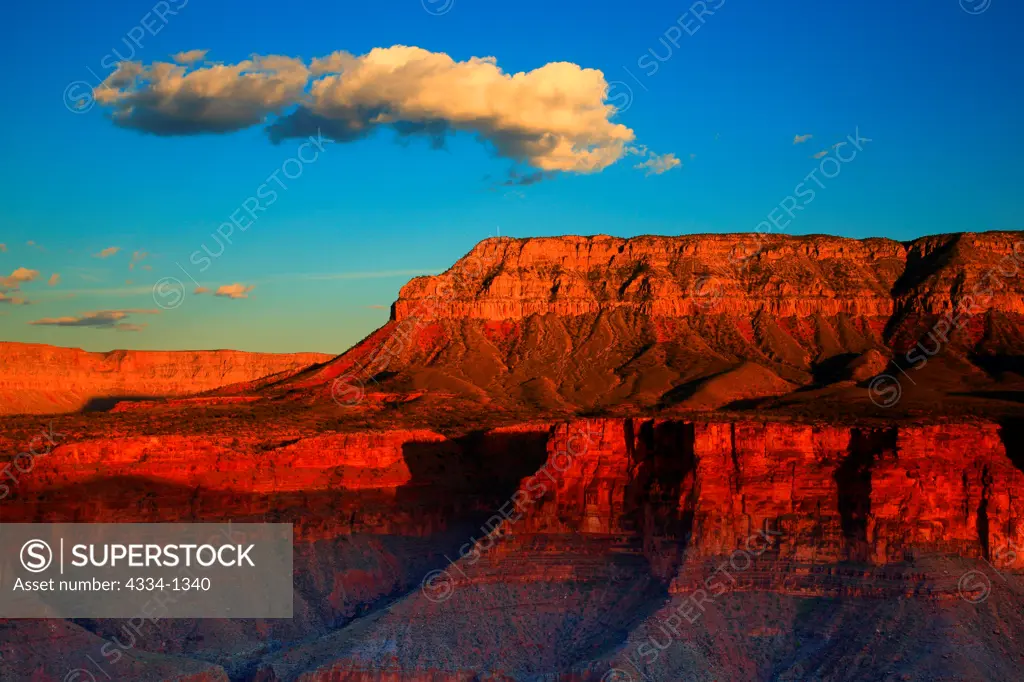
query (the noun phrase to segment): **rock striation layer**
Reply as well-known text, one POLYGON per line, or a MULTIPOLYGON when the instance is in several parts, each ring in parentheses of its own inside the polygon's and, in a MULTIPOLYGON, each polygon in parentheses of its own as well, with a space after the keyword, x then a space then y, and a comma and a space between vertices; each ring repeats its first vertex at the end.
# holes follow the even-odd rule
POLYGON ((549 313, 567 317, 623 308, 641 311, 652 317, 681 317, 704 313, 709 306, 721 304, 734 314, 768 313, 780 317, 817 314, 887 317, 893 312, 892 288, 906 266, 907 254, 904 245, 888 239, 857 240, 823 236, 793 237, 740 234, 621 238, 607 237, 500 238, 484 240, 443 275, 416 278, 403 288, 393 310, 398 321, 432 307, 433 317, 453 319, 515 320, 549 313))
MULTIPOLYGON (((986 559, 1001 568, 1024 568, 1024 557, 1007 550, 1024 546, 1024 503, 1015 493, 1024 483, 1019 440, 1012 427, 988 423, 870 427, 743 421, 701 421, 626 418, 579 420, 556 428, 548 444, 548 459, 542 470, 550 477, 543 494, 524 506, 524 518, 505 527, 514 534, 632 535, 654 565, 726 555, 745 548, 747 539, 768 529, 778 533, 772 551, 778 559, 812 564, 851 561, 881 565, 899 563, 922 554, 945 554, 986 559), (658 555, 662 547, 685 552, 677 557, 658 555)), ((521 488, 527 492, 540 477, 535 473, 521 488)))
POLYGON ((115 350, 103 354, 39 344, 0 342, 0 414, 49 414, 107 407, 119 398, 149 398, 195 394, 230 384, 250 381, 269 375, 287 373, 330 360, 333 356, 316 353, 272 354, 224 350, 206 351, 135 351, 115 350))
POLYGON ((1024 233, 966 233, 928 237, 905 243, 890 240, 745 234, 620 238, 606 237, 494 238, 483 241, 444 274, 415 278, 401 290, 389 323, 330 364, 265 389, 265 393, 297 397, 334 392, 355 393, 372 384, 375 391, 406 393, 425 391, 555 412, 632 407, 678 407, 706 411, 792 393, 801 388, 868 382, 891 361, 916 369, 940 353, 948 361, 940 391, 948 395, 977 390, 985 384, 1024 376, 1024 233))

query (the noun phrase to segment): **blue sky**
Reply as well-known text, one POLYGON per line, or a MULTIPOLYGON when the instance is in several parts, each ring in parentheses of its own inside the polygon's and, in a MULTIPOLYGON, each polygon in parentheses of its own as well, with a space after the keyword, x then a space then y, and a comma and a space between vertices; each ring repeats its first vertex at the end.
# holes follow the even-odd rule
POLYGON ((427 0, 289 3, 167 0, 178 12, 160 23, 151 13, 155 3, 119 0, 101 8, 89 3, 11 5, 0 29, 0 49, 9 65, 0 144, 5 162, 0 168, 0 277, 23 268, 41 273, 7 292, 29 300, 31 305, 0 304, 0 340, 51 343, 95 350, 208 348, 340 352, 384 322, 399 288, 414 274, 442 271, 480 240, 498 233, 517 237, 564 234, 667 234, 750 231, 820 163, 811 157, 859 130, 870 141, 787 227, 786 232, 903 239, 941 232, 1022 227, 1020 118, 1024 64, 1019 36, 1024 7, 1010 0, 963 0, 969 14, 958 0, 913 0, 871 8, 853 1, 766 3, 708 0, 703 23, 693 21, 689 3, 518 2, 513 5, 456 0, 443 15, 427 0), (513 188, 496 186, 514 167, 520 176, 538 170, 530 162, 500 156, 492 144, 469 132, 458 133, 437 150, 421 135, 400 140, 384 127, 358 141, 328 145, 275 202, 202 273, 188 261, 218 227, 298 148, 300 138, 270 144, 262 124, 227 133, 157 136, 113 124, 109 106, 72 113, 62 96, 70 83, 109 77, 112 51, 131 56, 124 40, 148 15, 133 58, 147 65, 192 48, 209 50, 206 59, 234 64, 254 54, 314 59, 342 49, 357 56, 394 45, 416 46, 460 61, 491 55, 506 74, 564 61, 602 71, 620 111, 610 120, 634 131, 637 143, 680 159, 683 166, 647 176, 630 155, 595 173, 559 172, 536 184, 513 188), (86 312, 154 310, 153 285, 170 276, 188 285, 182 305, 155 314, 125 313, 112 325, 31 325, 32 320, 82 317, 86 312), (192 294, 190 276, 210 290, 236 283, 252 288, 245 298, 192 294), (114 245, 121 250, 105 259, 94 255, 114 245), (129 270, 133 251, 148 255, 129 270), (673 29, 680 17, 693 34, 673 29), (653 53, 662 59, 651 76, 653 53), (794 135, 814 135, 794 145, 794 135))

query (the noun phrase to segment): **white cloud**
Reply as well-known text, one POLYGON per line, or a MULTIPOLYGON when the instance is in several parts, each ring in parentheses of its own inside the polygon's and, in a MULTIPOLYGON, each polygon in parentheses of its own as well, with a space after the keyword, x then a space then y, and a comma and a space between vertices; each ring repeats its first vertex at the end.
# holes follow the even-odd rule
POLYGON ((194 49, 192 50, 184 51, 171 55, 173 60, 181 64, 192 64, 204 59, 208 51, 205 49, 194 49))
POLYGON ((312 71, 323 75, 311 85, 309 98, 300 110, 271 127, 272 138, 311 135, 316 121, 328 135, 340 140, 358 139, 380 126, 389 125, 403 135, 426 134, 439 143, 448 132, 457 131, 473 132, 493 144, 500 155, 529 163, 536 168, 549 171, 596 172, 619 160, 636 137, 631 129, 610 120, 616 109, 605 101, 609 88, 602 72, 565 62, 550 63, 529 72, 505 73, 492 56, 455 62, 449 55, 398 44, 389 48, 377 48, 359 57, 340 52, 312 63, 312 71))
POLYGON ((647 176, 655 175, 659 175, 681 166, 682 162, 672 153, 660 155, 650 152, 648 158, 644 161, 635 165, 635 169, 645 170, 647 176))
POLYGON ((96 102, 112 108, 112 118, 117 125, 159 135, 177 135, 234 131, 262 123, 268 115, 295 104, 302 95, 310 74, 301 60, 274 55, 254 57, 234 65, 212 64, 197 68, 166 62, 156 62, 147 67, 137 62, 121 62, 118 67, 93 93, 96 102))
POLYGON ((800 134, 794 136, 793 143, 795 145, 804 143, 813 138, 813 134, 798 135, 800 134))
POLYGON ((115 124, 159 135, 229 132, 262 123, 270 115, 298 106, 267 128, 272 141, 318 134, 343 142, 356 140, 387 126, 403 137, 422 134, 441 147, 446 136, 457 131, 473 134, 493 145, 499 155, 527 163, 538 170, 583 173, 598 172, 621 159, 635 139, 633 130, 611 120, 617 109, 606 101, 609 86, 602 72, 566 62, 552 62, 527 72, 505 73, 493 57, 475 57, 459 62, 446 54, 400 45, 375 49, 359 57, 342 51, 312 61, 308 67, 300 60, 282 56, 257 56, 234 65, 208 63, 202 67, 160 62, 145 66, 137 62, 124 62, 94 93, 96 101, 111 108, 115 124))

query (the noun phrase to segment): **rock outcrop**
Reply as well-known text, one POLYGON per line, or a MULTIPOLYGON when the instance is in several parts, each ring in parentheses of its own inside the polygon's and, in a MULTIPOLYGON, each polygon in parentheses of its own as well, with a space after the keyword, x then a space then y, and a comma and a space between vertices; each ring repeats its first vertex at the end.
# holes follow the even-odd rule
MULTIPOLYGON (((99 481, 122 480, 182 489, 193 500, 210 500, 188 510, 189 517, 275 512, 269 502, 299 493, 314 501, 319 495, 390 491, 382 505, 427 504, 432 494, 438 507, 470 509, 476 500, 484 510, 511 500, 493 526, 517 536, 579 535, 633 542, 654 566, 718 556, 743 548, 745 539, 769 527, 781 533, 772 545, 779 559, 813 564, 852 561, 882 565, 902 562, 912 555, 942 553, 989 560, 997 567, 1024 568, 1024 559, 999 550, 1024 546, 1024 501, 1015 494, 1024 484, 1020 426, 982 422, 926 425, 841 425, 742 420, 689 420, 669 418, 591 418, 556 424, 535 423, 452 438, 426 430, 352 432, 270 440, 253 438, 202 439, 176 436, 109 438, 62 444, 34 459, 31 472, 14 491, 18 509, 5 510, 6 521, 58 514, 70 490, 99 481), (233 498, 237 505, 218 510, 211 502, 233 498), (661 547, 684 553, 677 556, 659 555, 661 547)), ((139 504, 138 495, 126 498, 136 521, 176 521, 181 510, 139 504)), ((400 534, 410 532, 394 524, 360 525, 363 531, 400 534)), ((99 506, 88 517, 96 521, 113 508, 99 506)), ((334 527, 344 531, 348 519, 338 518, 334 527)))
MULTIPOLYGON (((946 395, 973 391, 1024 376, 1024 246, 1021 233, 949 234, 902 243, 884 239, 854 240, 823 236, 705 235, 620 239, 607 236, 485 240, 442 275, 412 279, 401 291, 389 323, 348 352, 320 369, 264 389, 265 394, 298 396, 337 393, 356 394, 372 382, 375 392, 436 392, 559 413, 593 409, 672 407, 706 411, 843 382, 866 384, 890 362, 916 369, 939 353, 959 365, 941 388, 946 395)), ((870 410, 866 391, 859 393, 870 410)))
POLYGON ((250 381, 269 375, 281 375, 330 360, 333 356, 317 353, 273 354, 224 350, 206 351, 133 351, 117 350, 105 353, 94 353, 39 344, 0 342, 0 414, 51 414, 88 409, 104 409, 123 398, 152 398, 195 394, 230 384, 250 381))
POLYGON ((1024 546, 1024 502, 1014 494, 1024 484, 1019 441, 1007 433, 1013 428, 989 423, 870 427, 739 421, 692 422, 668 419, 592 419, 568 423, 555 430, 548 445, 549 456, 540 474, 533 474, 520 489, 524 518, 505 527, 514 534, 559 534, 632 535, 653 564, 682 559, 657 555, 660 546, 682 550, 687 561, 726 555, 745 548, 746 540, 768 529, 778 533, 772 541, 773 555, 782 560, 817 564, 850 561, 886 565, 924 554, 944 554, 985 559, 1000 568, 1024 568, 1024 557, 1006 549, 1024 546), (543 483, 542 496, 530 491, 543 483))
POLYGON ((856 240, 822 236, 790 237, 740 234, 621 238, 606 237, 501 238, 484 240, 443 275, 416 278, 403 288, 393 311, 396 320, 423 316, 422 309, 429 308, 429 317, 448 319, 517 320, 544 313, 569 317, 622 308, 641 311, 650 317, 684 317, 706 312, 708 307, 720 304, 734 314, 752 315, 763 311, 777 317, 845 314, 853 316, 888 317, 894 309, 890 291, 905 267, 906 251, 900 243, 883 239, 856 240))

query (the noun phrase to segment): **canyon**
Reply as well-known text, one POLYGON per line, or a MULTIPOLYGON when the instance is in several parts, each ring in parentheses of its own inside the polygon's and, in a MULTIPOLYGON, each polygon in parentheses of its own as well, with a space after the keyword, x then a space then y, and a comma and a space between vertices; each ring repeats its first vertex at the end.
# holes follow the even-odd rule
MULTIPOLYGON (((707 664, 712 675, 772 679, 793 668, 829 671, 836 680, 854 653, 845 639, 822 639, 848 619, 893 628, 886 604, 901 603, 901 627, 986 639, 995 608, 1001 638, 1024 635, 1018 608, 1022 509, 1019 426, 960 422, 895 427, 762 421, 594 418, 506 427, 454 439, 431 431, 361 432, 286 440, 271 448, 257 438, 207 443, 168 438, 98 439, 62 444, 40 457, 13 500, 0 507, 3 522, 290 520, 296 527, 296 616, 286 621, 160 621, 144 626, 116 671, 140 679, 354 680, 359 679, 465 679, 485 670, 510 680, 558 673, 558 679, 596 680, 626 665, 630 644, 663 623, 683 624, 674 613, 698 592, 706 597, 679 640, 700 644, 700 650, 680 649, 670 661, 643 656, 641 671, 658 679, 678 679, 707 664), (962 577, 986 570, 985 601, 974 604, 962 577)), ((31 662, 39 679, 60 679, 61 669, 80 668, 97 641, 126 641, 121 620, 63 623, 45 663, 19 647, 39 636, 35 621, 7 621, 3 662, 9 675, 26 675, 31 662)), ((919 661, 857 656, 864 675, 890 668, 916 672, 919 661)), ((970 679, 977 656, 942 660, 970 679)), ((997 679, 1011 679, 1014 660, 993 657, 997 679)), ((859 622, 854 639, 869 626, 859 622)))
MULTIPOLYGON (((559 680, 564 682, 666 680, 1019 680, 1024 560, 1024 373, 1024 236, 1017 232, 929 236, 909 243, 814 236, 575 237, 485 240, 444 274, 414 279, 401 290, 386 324, 337 358, 289 356, 263 374, 231 368, 231 358, 207 359, 209 383, 187 392, 182 369, 162 375, 179 390, 138 387, 147 400, 121 399, 96 411, 8 415, 0 423, 0 452, 29 453, 0 500, 0 522, 150 522, 271 521, 292 523, 295 529, 294 618, 285 620, 156 620, 133 630, 123 620, 0 621, 0 679, 63 680, 80 668, 97 679, 277 681, 559 680), (879 376, 897 383, 896 401, 878 388, 879 376), (117 661, 99 652, 110 641, 119 646, 117 661)), ((32 377, 5 356, 4 376, 32 377)))

